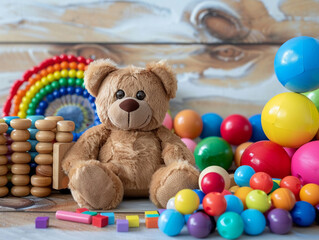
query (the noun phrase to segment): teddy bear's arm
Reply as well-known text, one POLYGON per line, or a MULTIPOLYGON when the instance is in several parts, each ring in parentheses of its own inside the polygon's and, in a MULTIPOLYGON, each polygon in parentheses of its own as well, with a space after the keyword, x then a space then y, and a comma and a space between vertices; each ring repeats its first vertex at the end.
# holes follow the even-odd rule
POLYGON ((162 150, 162 157, 166 165, 168 165, 173 162, 177 161, 182 160, 186 161, 193 165, 195 165, 195 161, 194 156, 192 153, 181 140, 180 137, 179 137, 166 128, 162 126, 157 130, 157 135, 159 138, 161 142, 162 150))
POLYGON ((89 129, 84 133, 70 149, 65 156, 62 162, 62 167, 64 171, 68 174, 70 170, 76 163, 80 161, 91 160, 97 160, 99 152, 100 147, 105 143, 109 135, 109 130, 107 129, 102 124, 97 126, 96 126, 89 129))

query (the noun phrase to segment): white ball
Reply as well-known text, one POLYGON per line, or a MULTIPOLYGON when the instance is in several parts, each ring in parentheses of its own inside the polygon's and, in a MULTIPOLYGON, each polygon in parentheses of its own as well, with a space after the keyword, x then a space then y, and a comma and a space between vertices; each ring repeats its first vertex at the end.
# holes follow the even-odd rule
POLYGON ((166 209, 175 209, 175 197, 171 197, 173 198, 170 198, 168 202, 167 201, 166 209))
POLYGON ((198 183, 201 190, 202 190, 201 185, 202 178, 208 173, 213 172, 220 174, 223 178, 225 183, 225 189, 228 190, 230 186, 231 182, 230 176, 229 175, 227 171, 223 168, 219 166, 210 166, 206 168, 200 173, 199 180, 199 182, 198 183))

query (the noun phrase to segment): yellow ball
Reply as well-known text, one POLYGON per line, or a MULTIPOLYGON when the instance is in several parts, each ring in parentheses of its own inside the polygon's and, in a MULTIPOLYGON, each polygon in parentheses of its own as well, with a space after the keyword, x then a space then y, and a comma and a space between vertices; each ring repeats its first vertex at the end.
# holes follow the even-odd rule
POLYGON ((71 78, 75 78, 77 73, 75 69, 71 69, 70 71, 69 69, 68 76, 71 78))
POLYGON ((30 89, 26 94, 25 96, 28 98, 33 98, 35 94, 34 95, 34 91, 33 93, 30 89))
POLYGON ((23 118, 27 117, 26 116, 26 113, 21 111, 19 112, 18 113, 18 117, 23 118))
POLYGON ((62 76, 60 77, 67 78, 68 76, 68 70, 64 69, 62 70, 60 75, 62 76))
POLYGON ((50 83, 54 81, 55 80, 54 75, 50 73, 51 74, 46 75, 48 76, 46 77, 49 82, 50 83))
POLYGON ((60 79, 61 77, 61 73, 59 71, 55 71, 53 75, 56 80, 60 79))
POLYGON ((318 130, 319 124, 319 114, 317 109, 313 102, 306 97, 300 94, 291 92, 285 92, 277 95, 267 102, 262 112, 261 119, 263 129, 267 137, 273 142, 285 147, 297 148, 313 139, 318 130))
POLYGON ((76 76, 78 78, 83 79, 84 75, 84 72, 82 70, 78 70, 80 71, 77 71, 76 76))
POLYGON ((175 199, 175 207, 177 211, 183 214, 191 214, 196 210, 198 209, 200 202, 200 200, 198 196, 193 190, 189 189, 183 189, 176 194, 175 199))
POLYGON ((35 84, 35 86, 37 89, 41 89, 43 87, 43 83, 41 81, 37 81, 35 84))
POLYGON ((47 77, 43 77, 41 80, 42 84, 45 86, 49 84, 49 79, 47 77))

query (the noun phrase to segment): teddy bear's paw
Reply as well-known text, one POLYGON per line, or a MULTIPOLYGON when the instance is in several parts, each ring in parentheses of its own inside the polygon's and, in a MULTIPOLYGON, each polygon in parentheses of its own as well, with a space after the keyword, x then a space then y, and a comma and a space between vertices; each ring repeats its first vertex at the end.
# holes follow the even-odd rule
POLYGON ((175 162, 166 167, 159 169, 153 176, 152 181, 150 187, 150 197, 153 203, 158 207, 165 208, 167 203, 170 198, 175 196, 177 192, 183 189, 194 189, 198 188, 198 181, 199 173, 197 169, 185 161, 175 162))
POLYGON ((75 172, 70 180, 69 186, 71 190, 72 194, 74 198, 80 206, 85 207, 96 209, 111 209, 116 207, 121 201, 123 197, 123 186, 119 178, 112 172, 97 165, 87 164, 86 165, 79 167, 75 172))

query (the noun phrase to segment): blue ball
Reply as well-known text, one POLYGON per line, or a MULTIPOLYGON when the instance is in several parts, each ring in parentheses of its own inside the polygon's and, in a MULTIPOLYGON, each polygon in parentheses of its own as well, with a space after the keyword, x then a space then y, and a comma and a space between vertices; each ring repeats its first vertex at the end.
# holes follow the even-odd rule
POLYGON ((72 86, 68 86, 67 89, 67 93, 70 94, 74 94, 75 92, 75 88, 72 86))
POLYGON ((199 189, 194 189, 193 191, 197 194, 200 200, 200 204, 202 204, 203 199, 205 196, 205 194, 199 189))
POLYGON ((40 108, 37 108, 35 112, 37 116, 38 115, 44 115, 44 110, 40 108))
POLYGON ((84 89, 80 87, 76 87, 75 90, 75 94, 79 95, 80 97, 82 95, 84 90, 82 90, 84 89))
POLYGON ((242 219, 240 215, 234 212, 226 212, 219 217, 217 221, 217 228, 218 232, 223 238, 230 239, 235 239, 241 236, 243 232, 244 228, 244 224, 242 219))
POLYGON ((48 103, 45 101, 41 101, 38 106, 38 108, 40 108, 44 110, 45 109, 48 107, 48 103))
POLYGON ((305 201, 298 201, 290 212, 294 223, 298 225, 299 226, 306 227, 312 225, 312 224, 315 220, 316 216, 316 212, 314 207, 309 203, 305 201))
POLYGON ((87 98, 91 95, 89 93, 86 89, 84 90, 83 91, 83 97, 87 98))
POLYGON ((49 103, 55 100, 55 98, 53 94, 51 93, 52 94, 48 94, 46 97, 46 99, 49 103))
POLYGON ((221 124, 223 120, 223 118, 219 115, 215 113, 207 113, 203 115, 202 116, 203 128, 200 138, 204 138, 212 136, 216 136, 220 137, 221 136, 220 129, 221 124))
POLYGON ((281 84, 289 90, 296 92, 306 92, 314 90, 319 88, 319 63, 318 59, 319 53, 319 41, 314 38, 305 36, 299 36, 291 39, 284 43, 278 50, 275 57, 274 63, 274 67, 277 77, 281 84))
POLYGON ((268 140, 268 139, 263 130, 261 122, 261 114, 256 114, 258 115, 254 115, 249 118, 249 122, 251 123, 253 129, 252 133, 252 137, 251 137, 250 141, 255 142, 264 140, 268 140))
POLYGON ((241 216, 244 223, 244 232, 249 235, 260 235, 264 230, 266 226, 266 220, 264 215, 259 211, 255 209, 247 209, 241 213, 241 216))
POLYGON ((94 103, 95 101, 95 97, 94 97, 91 95, 89 95, 88 100, 91 102, 89 103, 94 103))
POLYGON ((251 167, 247 165, 244 165, 237 168, 234 174, 234 180, 237 185, 241 187, 247 186, 248 188, 250 185, 250 178, 256 173, 254 169, 251 167))
POLYGON ((226 213, 227 212, 235 212, 239 214, 241 214, 243 212, 244 208, 242 201, 236 196, 234 195, 226 195, 224 196, 227 203, 226 213))
POLYGON ((160 230, 164 233, 169 236, 174 236, 178 235, 181 231, 185 224, 185 220, 183 215, 176 210, 172 209, 168 209, 161 213, 158 221, 158 226, 160 230))
POLYGON ((55 98, 56 100, 56 98, 60 98, 61 96, 60 92, 58 91, 60 90, 54 90, 53 93, 52 93, 55 98))
POLYGON ((67 87, 61 87, 59 90, 61 96, 67 95, 68 94, 67 89, 67 87))

